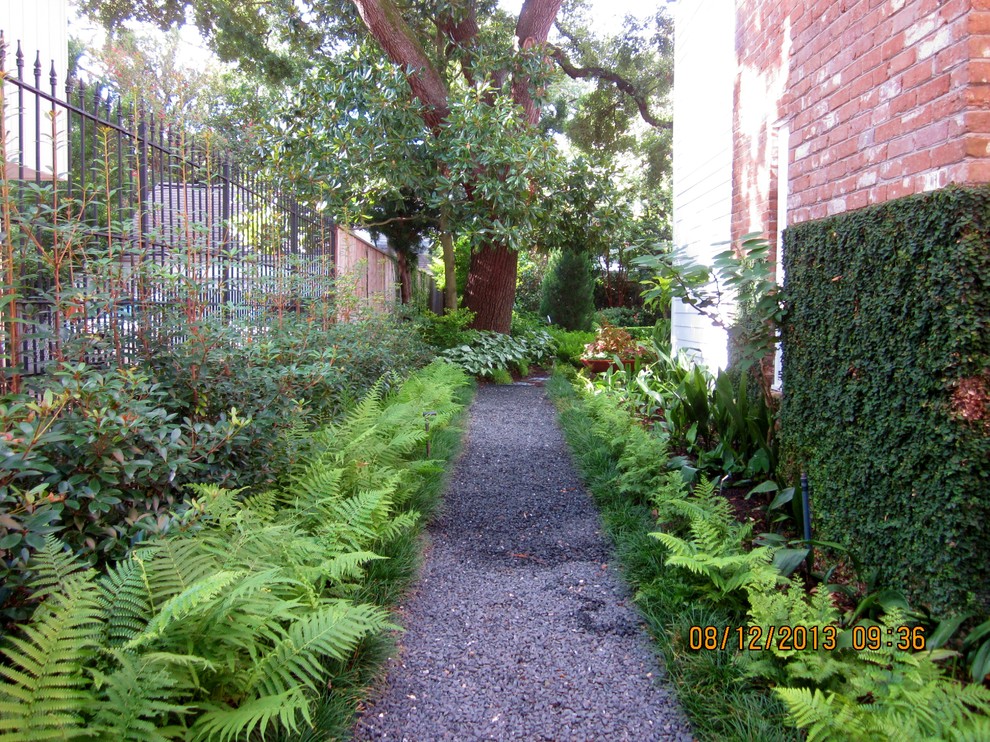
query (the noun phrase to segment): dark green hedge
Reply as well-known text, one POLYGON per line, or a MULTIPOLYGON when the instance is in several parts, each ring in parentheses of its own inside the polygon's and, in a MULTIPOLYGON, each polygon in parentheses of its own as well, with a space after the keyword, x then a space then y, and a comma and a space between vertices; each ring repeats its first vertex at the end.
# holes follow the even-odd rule
POLYGON ((785 288, 791 301, 784 333, 784 399, 781 417, 786 449, 811 476, 816 535, 845 543, 867 568, 879 567, 887 584, 904 589, 913 600, 939 613, 964 606, 990 608, 990 276, 990 188, 949 188, 790 228, 785 232, 785 288))

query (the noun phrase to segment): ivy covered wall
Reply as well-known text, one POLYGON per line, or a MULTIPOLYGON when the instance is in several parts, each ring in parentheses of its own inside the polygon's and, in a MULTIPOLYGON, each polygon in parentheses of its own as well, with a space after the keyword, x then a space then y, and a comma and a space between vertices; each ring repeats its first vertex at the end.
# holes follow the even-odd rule
POLYGON ((781 423, 787 452, 810 474, 816 537, 840 541, 868 568, 881 568, 886 584, 904 589, 915 602, 941 612, 966 606, 990 608, 990 188, 951 187, 792 227, 784 235, 785 288, 791 303, 784 334, 784 396, 781 423))

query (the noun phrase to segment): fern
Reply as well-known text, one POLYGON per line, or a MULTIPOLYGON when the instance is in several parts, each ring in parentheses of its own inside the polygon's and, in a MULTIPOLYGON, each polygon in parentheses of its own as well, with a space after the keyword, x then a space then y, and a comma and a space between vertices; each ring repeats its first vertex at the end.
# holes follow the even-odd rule
MULTIPOLYGON (((808 729, 808 740, 888 740, 892 742, 907 739, 979 739, 989 729, 987 716, 990 712, 990 691, 978 685, 963 686, 943 674, 935 661, 948 653, 929 652, 911 653, 884 646, 878 651, 860 651, 846 658, 843 682, 828 690, 795 688, 778 688, 774 690, 786 704, 792 721, 800 728, 808 729)), ((895 609, 883 617, 884 629, 891 629, 904 624, 904 615, 895 609)))
POLYGON ((273 490, 263 492, 245 497, 241 507, 256 514, 261 520, 266 521, 274 520, 278 511, 277 507, 278 503, 279 493, 273 490))
POLYGON ((198 581, 215 573, 219 566, 216 556, 203 548, 203 544, 196 537, 186 539, 164 539, 156 543, 153 554, 149 555, 143 551, 136 553, 131 557, 139 563, 145 588, 145 596, 152 610, 156 610, 169 599, 189 588, 198 581))
POLYGON ((223 706, 207 706, 207 711, 198 718, 192 729, 193 740, 209 740, 213 742, 226 742, 237 738, 248 739, 257 732, 263 740, 274 721, 293 733, 298 729, 298 720, 301 715, 308 725, 312 725, 309 707, 309 699, 300 688, 292 688, 281 693, 247 701, 234 708, 223 706))
POLYGON ((750 626, 761 627, 760 636, 769 636, 770 627, 805 627, 808 636, 819 638, 818 647, 803 650, 783 649, 776 643, 762 651, 746 652, 741 659, 747 676, 767 678, 778 684, 801 683, 810 682, 823 690, 843 680, 851 667, 848 661, 841 653, 821 647, 830 631, 836 631, 840 616, 829 591, 821 588, 809 596, 799 578, 784 580, 785 589, 778 589, 778 583, 782 580, 772 569, 748 586, 750 626))
POLYGON ((60 590, 65 582, 72 576, 78 575, 86 570, 88 566, 82 563, 77 556, 67 549, 63 543, 52 535, 45 535, 45 546, 36 553, 31 565, 34 572, 33 578, 28 584, 33 589, 32 600, 39 601, 51 594, 60 590))
POLYGON ((387 558, 368 551, 357 551, 341 554, 328 561, 326 567, 328 577, 335 582, 356 581, 364 577, 363 565, 370 561, 379 560, 387 558))
MULTIPOLYGON (((133 558, 128 559, 108 568, 107 572, 97 583, 99 594, 98 601, 103 610, 105 621, 105 636, 106 644, 111 647, 118 647, 131 640, 145 628, 150 617, 150 605, 145 587, 144 572, 140 562, 133 558)), ((153 554, 152 550, 144 549, 142 553, 146 559, 153 554)))
POLYGON ((172 625, 202 610, 204 606, 215 604, 215 598, 233 583, 246 575, 245 571, 222 571, 196 582, 181 593, 169 599, 151 619, 142 633, 132 639, 125 645, 125 649, 133 649, 161 637, 172 625))
POLYGON ((396 628, 386 621, 386 613, 373 606, 352 604, 344 600, 326 606, 314 613, 292 624, 278 643, 253 668, 245 685, 247 691, 255 691, 260 696, 271 696, 283 694, 297 683, 311 689, 317 688, 324 671, 320 663, 323 656, 343 659, 356 648, 361 639, 371 633, 396 628))
MULTIPOLYGON (((1 652, 4 658, 0 673, 4 680, 0 688, 0 737, 2 741, 71 739, 86 736, 83 713, 95 702, 83 668, 93 655, 101 635, 100 610, 91 573, 68 572, 64 575, 61 592, 53 592, 37 609, 31 622, 19 628, 23 636, 10 636, 1 652)), ((38 554, 44 570, 49 576, 64 568, 65 563, 58 550, 47 548, 38 554)))
POLYGON ((692 497, 685 500, 670 500, 667 505, 684 514, 689 520, 690 539, 684 539, 669 533, 658 532, 649 534, 661 541, 670 553, 666 560, 667 565, 681 567, 702 578, 701 587, 716 602, 728 602, 740 608, 745 602, 744 587, 777 573, 769 564, 774 553, 767 547, 760 547, 747 551, 743 546, 751 530, 751 526, 736 524, 727 500, 715 494, 713 484, 703 480, 696 487, 692 497))
POLYGON ((169 718, 190 714, 191 708, 176 702, 186 691, 164 664, 161 656, 144 655, 139 657, 122 651, 115 651, 111 655, 117 668, 111 675, 93 669, 94 688, 99 694, 99 705, 89 726, 95 735, 103 739, 125 742, 161 742, 173 738, 179 730, 168 725, 169 718))

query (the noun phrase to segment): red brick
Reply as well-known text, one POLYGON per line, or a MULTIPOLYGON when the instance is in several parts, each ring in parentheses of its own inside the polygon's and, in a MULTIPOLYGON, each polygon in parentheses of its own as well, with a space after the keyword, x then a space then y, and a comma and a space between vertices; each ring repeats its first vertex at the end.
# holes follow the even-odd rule
POLYGON ((969 60, 970 52, 968 46, 968 41, 959 41, 936 53, 935 57, 934 72, 940 73, 954 69, 969 60))
POLYGON ((875 47, 854 62, 854 68, 863 72, 867 72, 879 67, 884 60, 883 54, 880 47, 875 47))
POLYGON ((929 58, 919 62, 903 73, 902 80, 902 85, 903 89, 910 89, 932 78, 934 65, 933 60, 929 58))
POLYGON ((990 182, 990 160, 970 160, 962 172, 962 180, 956 182, 975 183, 985 183, 990 182))
POLYGON ((951 22, 968 14, 971 10, 971 5, 970 0, 930 0, 932 9, 932 12, 937 12, 940 19, 945 22, 951 22))
POLYGON ((964 148, 966 156, 977 158, 987 158, 990 154, 990 136, 972 135, 964 138, 964 148))
POLYGON ((990 83, 990 59, 973 59, 967 66, 969 74, 969 82, 974 83, 982 83, 980 84, 990 83))
POLYGON ((888 64, 887 71, 888 75, 892 77, 898 73, 910 67, 915 63, 917 56, 917 48, 912 46, 897 55, 890 60, 888 64))
POLYGON ((961 162, 964 158, 964 143, 960 140, 954 140, 938 145, 930 150, 931 163, 932 167, 944 167, 951 164, 961 162))
POLYGON ((916 87, 918 105, 922 105, 946 94, 951 90, 951 80, 949 75, 942 75, 916 87))
POLYGON ((855 139, 851 138, 848 138, 836 145, 833 149, 836 158, 839 159, 847 158, 851 157, 859 152, 859 148, 855 139))
POLYGON ((875 134, 877 141, 884 142, 888 142, 900 136, 904 133, 904 126, 900 119, 890 120, 876 127, 875 134))
POLYGON ((948 138, 951 140, 963 136, 969 132, 966 125, 964 115, 958 114, 947 119, 948 129, 948 138))
POLYGON ((978 106, 982 108, 990 107, 990 85, 978 85, 974 84, 966 88, 963 95, 964 101, 967 105, 978 106))
POLYGON ((968 132, 980 133, 990 133, 990 111, 966 111, 964 120, 965 128, 968 132))
POLYGON ((969 37, 966 41, 966 48, 967 48, 970 59, 986 58, 990 57, 990 37, 983 35, 969 37))
POLYGON ((990 12, 983 10, 975 10, 967 15, 966 29, 969 34, 990 34, 990 12))
POLYGON ((910 153, 902 159, 904 169, 905 173, 910 173, 910 174, 922 172, 930 168, 931 164, 931 154, 926 150, 910 153))
POLYGON ((882 180, 889 180, 899 178, 905 173, 905 167, 902 159, 894 159, 885 161, 881 164, 878 170, 879 176, 882 180))
POLYGON ((890 111, 892 115, 899 115, 916 107, 918 100, 918 95, 916 91, 911 90, 900 94, 891 101, 890 106, 890 111))
POLYGON ((917 192, 914 188, 910 180, 905 181, 903 180, 898 182, 888 184, 886 190, 886 200, 892 200, 916 193, 917 192))
POLYGON ((853 210, 865 207, 870 204, 868 191, 863 190, 850 194, 846 199, 846 204, 847 210, 853 210))
POLYGON ((900 32, 889 38, 880 46, 882 60, 889 60, 903 51, 905 47, 904 42, 904 33, 900 32))
POLYGON ((903 136, 895 139, 888 144, 887 153, 887 158, 896 159, 914 150, 914 143, 911 136, 903 136))
POLYGON ((912 138, 916 149, 928 148, 946 141, 948 137, 948 121, 941 121, 929 125, 915 132, 912 138))

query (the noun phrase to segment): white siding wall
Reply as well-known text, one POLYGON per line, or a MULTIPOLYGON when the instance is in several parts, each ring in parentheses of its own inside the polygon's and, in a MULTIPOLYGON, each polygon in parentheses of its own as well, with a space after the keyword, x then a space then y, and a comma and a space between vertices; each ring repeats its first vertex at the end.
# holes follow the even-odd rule
MULTIPOLYGON (((65 77, 68 64, 68 0, 0 0, 0 27, 3 31, 7 52, 5 68, 10 77, 16 76, 16 55, 19 41, 24 55, 23 78, 33 85, 35 64, 40 51, 41 71, 41 91, 51 93, 50 77, 53 61, 57 76, 57 94, 62 99, 65 94, 65 77)), ((24 102, 24 165, 33 173, 37 167, 35 127, 38 120, 35 115, 35 96, 25 93, 24 102)), ((8 160, 16 159, 19 146, 17 140, 17 89, 9 83, 5 88, 5 110, 8 132, 8 160)), ((40 104, 41 156, 40 171, 49 178, 52 170, 51 120, 45 113, 51 110, 50 102, 42 100, 40 104)), ((65 167, 64 128, 64 110, 59 118, 59 153, 60 169, 65 167)))
MULTIPOLYGON (((709 265, 714 254, 726 248, 713 245, 728 242, 731 232, 733 97, 736 74, 735 36, 735 4, 730 0, 678 0, 675 9, 675 79, 674 83, 673 182, 674 240, 676 246, 684 246, 697 262, 709 265)), ((727 335, 689 306, 676 302, 672 312, 672 348, 690 349, 710 368, 724 368, 727 362, 727 335)))

